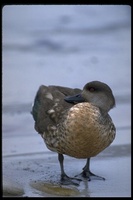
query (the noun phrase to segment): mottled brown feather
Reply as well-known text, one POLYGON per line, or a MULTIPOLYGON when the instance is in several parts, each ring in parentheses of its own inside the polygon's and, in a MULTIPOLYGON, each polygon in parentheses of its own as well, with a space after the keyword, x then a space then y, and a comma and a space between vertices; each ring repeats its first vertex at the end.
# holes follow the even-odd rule
POLYGON ((36 95, 32 112, 35 122, 35 128, 37 132, 41 134, 47 147, 51 150, 61 154, 65 154, 73 157, 80 158, 87 158, 95 156, 111 144, 115 137, 116 130, 111 118, 108 113, 109 110, 115 106, 115 100, 113 94, 110 88, 105 84, 98 81, 94 81, 85 85, 83 91, 79 89, 73 89, 65 87, 55 86, 40 86, 40 87, 36 95), (64 99, 65 96, 69 96, 81 93, 84 98, 85 98, 85 102, 79 103, 75 105, 71 103, 66 102, 64 99), (94 87, 94 91, 88 89, 94 87))

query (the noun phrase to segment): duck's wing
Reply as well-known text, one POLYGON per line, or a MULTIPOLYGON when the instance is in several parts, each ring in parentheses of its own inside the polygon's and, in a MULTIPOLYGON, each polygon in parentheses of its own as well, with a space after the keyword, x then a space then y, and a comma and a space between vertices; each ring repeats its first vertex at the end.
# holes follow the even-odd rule
POLYGON ((56 126, 61 118, 62 114, 69 108, 73 106, 73 104, 71 104, 65 101, 64 98, 65 96, 69 96, 77 94, 81 92, 81 90, 76 88, 76 89, 69 88, 65 87, 57 86, 47 86, 41 85, 43 86, 40 86, 35 97, 34 103, 32 108, 32 112, 31 112, 35 121, 35 128, 37 132, 42 133, 48 130, 48 126, 51 125, 56 126))
POLYGON ((50 87, 52 91, 53 89, 59 92, 59 93, 64 95, 63 98, 66 96, 69 96, 77 94, 81 92, 81 89, 75 88, 73 90, 73 88, 58 86, 51 86, 53 85, 49 86, 49 89, 50 87))

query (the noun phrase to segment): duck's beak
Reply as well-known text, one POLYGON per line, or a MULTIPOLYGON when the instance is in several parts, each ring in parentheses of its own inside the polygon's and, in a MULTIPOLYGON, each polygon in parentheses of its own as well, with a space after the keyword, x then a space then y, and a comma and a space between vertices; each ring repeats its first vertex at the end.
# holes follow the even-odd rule
POLYGON ((81 94, 79 94, 72 96, 68 96, 64 98, 65 101, 69 103, 76 103, 74 104, 79 103, 80 103, 85 101, 81 94))

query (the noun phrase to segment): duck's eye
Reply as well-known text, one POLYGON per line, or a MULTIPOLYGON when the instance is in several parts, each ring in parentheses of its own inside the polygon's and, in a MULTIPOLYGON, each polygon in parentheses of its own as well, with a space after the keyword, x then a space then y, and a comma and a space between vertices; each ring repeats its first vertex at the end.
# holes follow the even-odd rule
POLYGON ((87 89, 91 92, 94 92, 95 90, 95 88, 93 87, 91 87, 87 89))

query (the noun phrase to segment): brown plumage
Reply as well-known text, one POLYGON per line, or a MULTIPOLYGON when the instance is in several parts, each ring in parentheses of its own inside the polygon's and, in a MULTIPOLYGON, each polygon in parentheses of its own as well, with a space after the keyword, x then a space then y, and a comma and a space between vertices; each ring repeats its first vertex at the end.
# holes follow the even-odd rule
POLYGON ((64 171, 63 160, 63 154, 65 154, 77 158, 87 158, 87 162, 81 174, 82 176, 88 178, 90 181, 90 176, 94 176, 98 178, 105 179, 95 175, 91 173, 89 169, 89 165, 90 157, 95 156, 102 151, 111 144, 115 137, 115 127, 110 116, 108 115, 109 110, 115 106, 115 100, 112 92, 108 85, 104 83, 97 81, 92 81, 84 86, 83 90, 77 89, 73 89, 64 87, 56 86, 40 86, 35 98, 34 103, 32 110, 32 114, 35 121, 35 128, 38 133, 42 136, 46 145, 49 149, 58 153, 61 170, 61 178, 62 182, 66 184, 73 183, 72 179, 67 176, 64 171))

